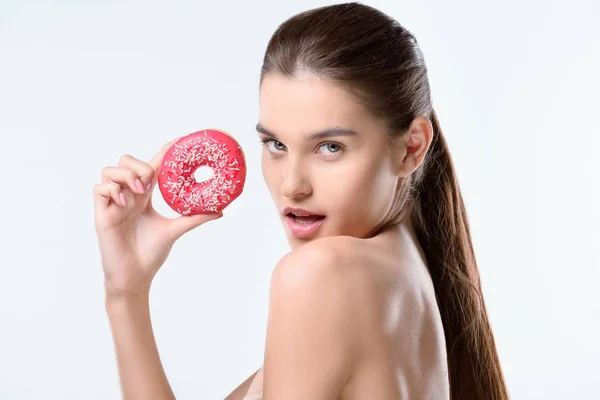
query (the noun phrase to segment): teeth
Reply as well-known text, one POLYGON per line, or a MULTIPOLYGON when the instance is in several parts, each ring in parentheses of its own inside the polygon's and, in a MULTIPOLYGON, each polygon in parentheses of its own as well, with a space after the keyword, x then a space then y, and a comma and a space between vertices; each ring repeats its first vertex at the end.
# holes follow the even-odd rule
POLYGON ((305 220, 294 218, 295 222, 299 224, 311 224, 315 222, 317 220, 305 220))
POLYGON ((295 212, 292 211, 285 214, 288 216, 294 217, 298 217, 307 218, 305 217, 313 218, 317 219, 322 217, 322 216, 314 214, 312 214, 308 212, 301 212, 303 211, 295 212))
POLYGON ((300 217, 294 216, 293 218, 296 223, 301 224, 311 224, 316 222, 322 219, 324 217, 315 215, 310 215, 312 216, 304 217, 300 217))

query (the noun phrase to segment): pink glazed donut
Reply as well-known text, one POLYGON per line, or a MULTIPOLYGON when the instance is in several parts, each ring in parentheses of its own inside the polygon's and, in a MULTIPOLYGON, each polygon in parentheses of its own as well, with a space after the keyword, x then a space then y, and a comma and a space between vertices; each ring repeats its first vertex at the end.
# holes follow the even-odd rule
POLYGON ((206 214, 220 212, 240 195, 244 187, 246 175, 246 164, 244 154, 238 142, 224 131, 213 129, 206 129, 181 137, 166 152, 160 165, 158 177, 158 185, 163 198, 172 209, 182 215, 206 214), (198 183, 194 177, 195 171, 202 166, 206 166, 212 169, 213 175, 210 179, 198 183))

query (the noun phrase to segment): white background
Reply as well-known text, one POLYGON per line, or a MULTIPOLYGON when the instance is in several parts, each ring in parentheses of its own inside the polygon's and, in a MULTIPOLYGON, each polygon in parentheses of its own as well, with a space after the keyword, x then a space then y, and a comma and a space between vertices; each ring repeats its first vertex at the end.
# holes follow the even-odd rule
MULTIPOLYGON (((270 271, 288 247, 260 172, 259 145, 254 128, 258 120, 258 76, 266 44, 278 24, 299 11, 329 3, 324 1, 250 1, 36 1, 0 0, 0 399, 119 399, 118 380, 110 332, 104 309, 101 268, 93 226, 92 190, 104 165, 114 165, 124 152, 147 160, 168 140, 203 128, 216 127, 232 132, 246 152, 249 170, 245 193, 225 211, 225 217, 183 236, 154 282, 151 307, 158 346, 171 383, 179 399, 221 399, 260 365, 264 346, 270 271)), ((600 399, 596 380, 600 374, 600 303, 597 290, 600 277, 600 211, 598 137, 600 49, 599 2, 517 1, 433 1, 404 1, 367 1, 397 19, 417 36, 428 66, 435 107, 455 161, 470 220, 487 305, 509 389, 513 399, 600 399)), ((156 192, 156 207, 167 216, 175 216, 156 192)))

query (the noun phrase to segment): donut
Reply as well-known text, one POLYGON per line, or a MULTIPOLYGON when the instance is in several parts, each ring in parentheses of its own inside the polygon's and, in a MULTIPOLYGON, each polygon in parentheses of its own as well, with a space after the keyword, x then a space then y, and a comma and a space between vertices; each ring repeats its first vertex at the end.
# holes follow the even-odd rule
POLYGON ((220 212, 240 195, 244 187, 246 175, 246 164, 244 154, 238 142, 226 132, 215 129, 206 129, 189 134, 178 139, 166 152, 161 162, 157 180, 160 191, 165 201, 173 210, 181 215, 207 214, 220 212), (196 181, 194 174, 200 166, 206 166, 212 169, 213 175, 210 179, 200 182, 196 181))

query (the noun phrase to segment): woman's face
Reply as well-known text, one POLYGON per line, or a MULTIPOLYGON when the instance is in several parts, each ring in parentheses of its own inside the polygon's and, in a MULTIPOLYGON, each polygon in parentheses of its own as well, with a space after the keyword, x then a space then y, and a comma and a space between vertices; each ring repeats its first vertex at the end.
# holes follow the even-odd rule
POLYGON ((288 241, 293 248, 316 238, 339 235, 364 237, 383 220, 391 205, 399 177, 394 166, 398 151, 391 146, 382 123, 374 119, 351 95, 341 88, 314 76, 304 76, 292 79, 276 74, 269 74, 263 80, 260 93, 260 118, 257 130, 260 138, 264 143, 262 154, 262 169, 265 181, 276 205, 287 233, 288 241))

